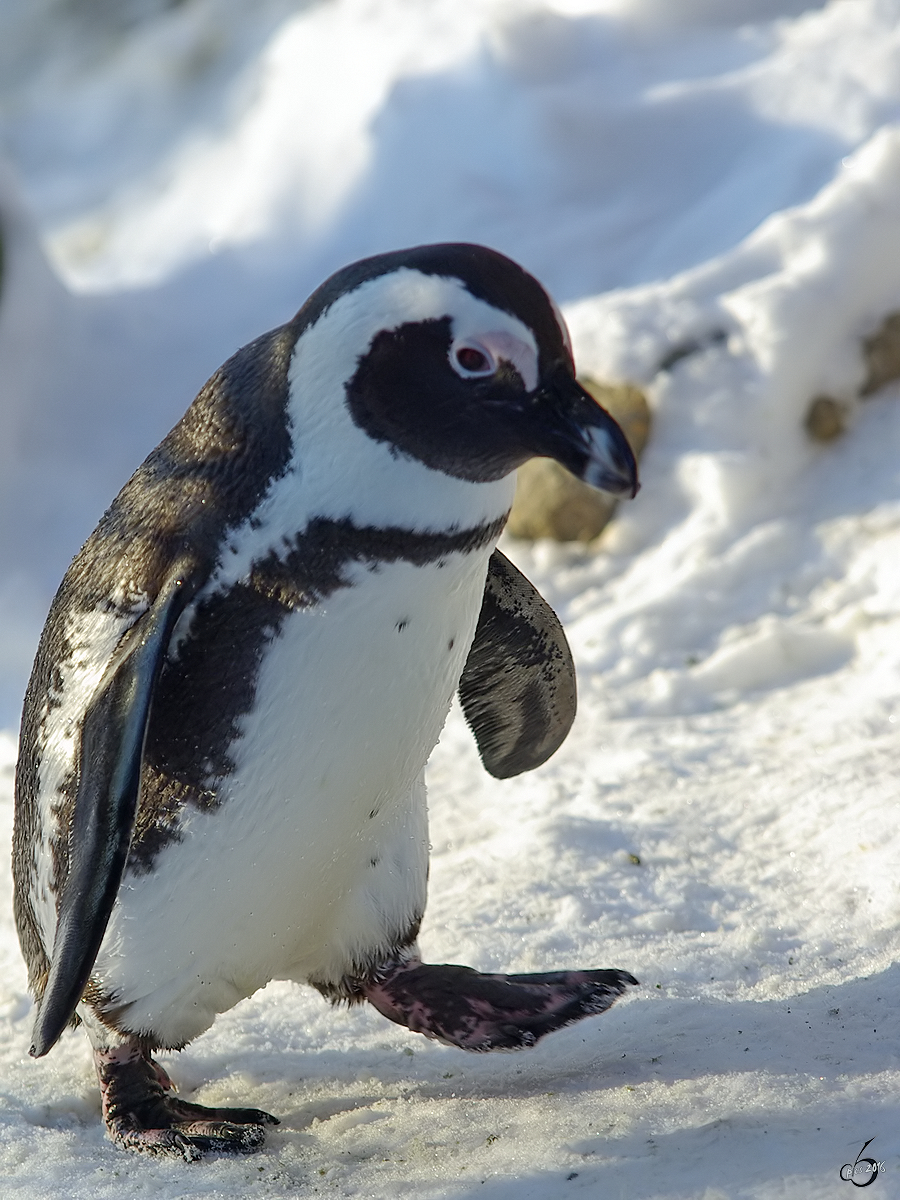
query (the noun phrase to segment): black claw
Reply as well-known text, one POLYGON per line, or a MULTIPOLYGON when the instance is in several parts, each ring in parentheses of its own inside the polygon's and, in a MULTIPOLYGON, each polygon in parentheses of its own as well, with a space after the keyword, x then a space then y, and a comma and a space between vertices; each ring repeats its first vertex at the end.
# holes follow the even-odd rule
POLYGON ((186 1161, 195 1161, 208 1152, 248 1154, 257 1150, 265 1140, 265 1126, 280 1124, 275 1116, 254 1108, 209 1108, 177 1098, 161 1081, 165 1076, 151 1059, 141 1054, 119 1060, 101 1056, 97 1063, 103 1099, 103 1111, 109 1137, 117 1146, 139 1152, 180 1157, 186 1161))
POLYGON ((197 1158, 204 1153, 212 1152, 246 1154, 254 1153, 265 1141, 265 1129, 260 1125, 236 1125, 230 1128, 227 1123, 212 1123, 208 1133, 186 1133, 178 1136, 188 1141, 197 1158))
MULTIPOLYGON (((201 1150, 181 1134, 173 1131, 171 1143, 173 1154, 178 1154, 187 1162, 198 1161, 202 1156, 201 1150)), ((117 1142, 124 1148, 143 1149, 140 1145, 131 1146, 126 1142, 117 1142)))

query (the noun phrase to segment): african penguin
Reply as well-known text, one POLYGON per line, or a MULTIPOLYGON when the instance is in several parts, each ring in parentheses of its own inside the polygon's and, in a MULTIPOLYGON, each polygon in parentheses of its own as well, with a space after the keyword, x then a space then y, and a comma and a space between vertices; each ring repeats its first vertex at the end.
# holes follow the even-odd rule
POLYGON ((473 1052, 531 1046, 546 1033, 606 1009, 635 979, 623 970, 598 970, 507 976, 421 962, 415 943, 425 904, 429 838, 423 772, 457 690, 487 771, 502 779, 541 765, 564 740, 575 712, 574 668, 559 620, 533 587, 495 547, 512 502, 516 468, 532 456, 552 456, 590 484, 624 496, 637 492, 635 460, 618 426, 577 383, 563 318, 537 281, 505 256, 479 246, 448 243, 383 254, 341 269, 315 292, 292 320, 241 349, 211 377, 180 421, 125 485, 67 572, 48 615, 25 700, 17 771, 14 862, 16 922, 38 1008, 31 1054, 46 1055, 67 1024, 80 1017, 92 1043, 109 1137, 121 1146, 193 1157, 208 1149, 252 1150, 274 1118, 256 1109, 208 1109, 179 1100, 152 1052, 183 1047, 223 1012, 274 978, 306 981, 332 1000, 368 1001, 391 1021, 473 1052))

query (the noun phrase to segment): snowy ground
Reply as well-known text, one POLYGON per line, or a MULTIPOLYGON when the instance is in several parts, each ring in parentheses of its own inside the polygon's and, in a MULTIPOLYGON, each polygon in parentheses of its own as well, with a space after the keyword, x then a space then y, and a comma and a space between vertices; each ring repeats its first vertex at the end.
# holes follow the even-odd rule
POLYGON ((424 1042, 368 1012, 331 1012, 316 994, 278 983, 238 1006, 185 1052, 166 1060, 184 1092, 206 1102, 256 1104, 283 1117, 261 1155, 193 1164, 129 1158, 104 1141, 84 1038, 72 1033, 41 1063, 27 1058, 31 1004, 0 877, 0 1172, 4 1197, 484 1196, 490 1200, 571 1197, 846 1197, 839 1169, 861 1150, 886 1164, 870 1195, 900 1195, 900 1014, 900 833, 897 828, 900 713, 900 386, 857 400, 865 374, 860 342, 900 307, 900 0, 532 0, 399 0, 126 2, 78 6, 57 0, 3 0, 0 9, 0 211, 6 242, 0 319, 0 554, 0 820, 10 825, 16 712, 44 612, 67 562, 119 485, 231 349, 291 314, 328 271, 362 254, 428 240, 482 240, 520 259, 565 304, 583 371, 647 384, 656 416, 639 498, 622 511, 596 554, 546 545, 506 547, 564 617, 579 669, 581 712, 569 742, 541 772, 500 784, 484 774, 456 711, 430 766, 434 856, 423 948, 429 958, 506 971, 613 965, 634 971, 644 986, 605 1016, 560 1033, 527 1055, 474 1058, 424 1042), (848 405, 849 432, 823 447, 801 427, 810 399, 824 393, 848 405))

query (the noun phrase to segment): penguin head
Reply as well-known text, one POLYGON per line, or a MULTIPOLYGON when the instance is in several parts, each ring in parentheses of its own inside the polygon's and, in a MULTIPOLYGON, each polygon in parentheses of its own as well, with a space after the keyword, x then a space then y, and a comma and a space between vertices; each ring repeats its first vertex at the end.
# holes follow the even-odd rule
POLYGON ((372 440, 386 444, 393 455, 415 459, 429 468, 473 483, 502 479, 531 457, 553 457, 586 483, 617 495, 633 496, 639 487, 634 456, 616 421, 576 382, 570 339, 559 310, 537 280, 511 260, 493 250, 471 244, 439 244, 385 254, 359 261, 336 273, 313 294, 295 318, 301 340, 306 330, 315 335, 316 358, 340 350, 344 401, 353 423, 372 440))

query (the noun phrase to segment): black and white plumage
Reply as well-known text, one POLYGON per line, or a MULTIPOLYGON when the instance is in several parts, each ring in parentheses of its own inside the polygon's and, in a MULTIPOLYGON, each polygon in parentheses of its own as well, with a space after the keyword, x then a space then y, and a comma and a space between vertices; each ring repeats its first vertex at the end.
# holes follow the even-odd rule
POLYGON ((541 765, 564 740, 575 712, 574 670, 560 624, 535 589, 495 548, 512 500, 515 468, 533 455, 551 455, 594 485, 629 496, 637 490, 635 459, 614 421, 578 386, 563 320, 539 284, 509 259, 479 246, 438 245, 378 256, 343 269, 316 291, 292 321, 243 348, 212 377, 179 423, 127 483, 71 566, 51 607, 25 700, 18 767, 14 858, 16 919, 38 1007, 33 1054, 46 1054, 77 1010, 93 1043, 109 1132, 122 1145, 194 1155, 199 1148, 249 1149, 260 1142, 267 1115, 254 1110, 205 1110, 174 1098, 150 1051, 184 1046, 218 1015, 275 977, 310 982, 332 999, 368 1000, 393 1020, 466 1049, 515 1048, 610 1004, 634 979, 620 971, 560 972, 542 976, 493 976, 419 962, 414 943, 425 905, 428 847, 423 771, 457 688, 487 770, 503 778, 541 765))

